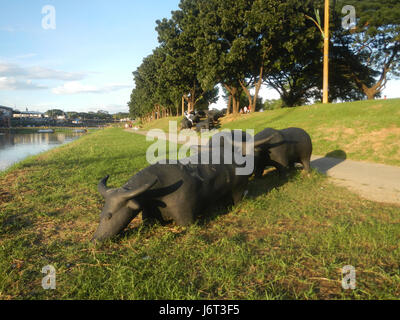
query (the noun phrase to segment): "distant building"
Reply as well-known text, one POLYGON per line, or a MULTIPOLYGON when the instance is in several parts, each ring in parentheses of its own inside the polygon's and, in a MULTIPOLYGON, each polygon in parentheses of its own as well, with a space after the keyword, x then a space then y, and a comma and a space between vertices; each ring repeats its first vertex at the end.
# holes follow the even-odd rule
POLYGON ((11 125, 11 119, 13 115, 13 109, 9 107, 1 106, 0 107, 0 127, 10 127, 11 125))
POLYGON ((44 116, 44 114, 40 112, 36 111, 21 111, 15 110, 13 116, 15 118, 43 118, 44 116))
POLYGON ((11 118, 13 113, 13 109, 9 107, 4 106, 0 106, 0 117, 7 117, 11 118))

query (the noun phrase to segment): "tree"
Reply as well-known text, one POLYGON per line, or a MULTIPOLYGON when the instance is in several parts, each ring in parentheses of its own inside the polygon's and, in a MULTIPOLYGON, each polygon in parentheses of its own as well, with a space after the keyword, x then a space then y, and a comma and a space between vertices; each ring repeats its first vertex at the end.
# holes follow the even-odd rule
POLYGON ((179 93, 187 103, 188 111, 194 111, 197 103, 202 99, 205 92, 213 88, 208 87, 204 90, 198 81, 197 74, 198 70, 194 53, 195 52, 194 43, 198 33, 198 27, 193 26, 192 22, 198 15, 196 0, 182 0, 179 5, 180 10, 173 11, 170 19, 156 20, 159 43, 167 55, 163 68, 164 72, 163 83, 167 84, 167 87, 172 88, 175 95, 179 93))
MULTIPOLYGON (((343 16, 342 9, 333 11, 329 20, 330 24, 329 28, 330 32, 329 66, 332 72, 329 72, 329 92, 328 99, 330 102, 338 100, 341 101, 350 101, 363 99, 364 95, 354 80, 353 73, 355 72, 359 78, 371 85, 374 81, 373 76, 373 70, 363 65, 359 57, 355 56, 347 47, 342 44, 344 40, 342 35, 349 33, 342 27, 342 22, 346 17, 343 16)), ((324 1, 317 1, 314 5, 315 16, 310 16, 305 13, 306 18, 313 22, 321 33, 321 43, 325 36, 321 23, 320 10, 324 5, 324 1)), ((315 100, 322 100, 322 85, 323 81, 321 71, 322 65, 317 73, 322 78, 317 80, 317 87, 309 88, 309 96, 315 100)))
MULTIPOLYGON (((290 0, 288 1, 280 1, 279 10, 276 14, 277 20, 282 22, 277 24, 275 33, 271 35, 271 44, 273 49, 270 53, 270 62, 266 67, 264 80, 267 85, 275 90, 279 93, 284 106, 290 107, 302 105, 308 102, 314 97, 322 78, 322 49, 321 34, 312 21, 306 18, 314 12, 316 1, 304 1, 290 0)), ((263 28, 268 28, 267 22, 263 28)))
POLYGON ((57 109, 52 109, 47 111, 46 110, 45 115, 46 115, 52 118, 55 118, 59 116, 64 116, 65 114, 63 110, 57 109))
POLYGON ((78 113, 74 111, 68 111, 70 112, 66 112, 67 118, 70 119, 76 119, 78 117, 78 113))
POLYGON ((125 119, 129 118, 129 113, 121 112, 117 112, 119 113, 116 113, 112 115, 113 119, 118 121, 122 119, 125 119))
POLYGON ((112 115, 110 115, 108 111, 102 110, 98 110, 95 115, 94 117, 97 119, 107 121, 109 121, 113 119, 112 115))
POLYGON ((283 104, 281 99, 275 100, 277 99, 268 99, 264 102, 263 109, 266 110, 273 110, 282 108, 282 106, 283 104))
POLYGON ((210 87, 220 83, 225 90, 229 92, 229 102, 228 113, 231 112, 231 103, 233 113, 239 112, 239 103, 242 86, 248 87, 248 83, 245 83, 246 73, 248 69, 249 57, 247 49, 250 45, 250 39, 243 34, 246 27, 245 17, 246 13, 250 11, 252 1, 243 0, 233 1, 201 0, 197 1, 200 13, 197 21, 191 20, 192 24, 196 24, 197 28, 200 32, 195 42, 197 60, 199 69, 198 74, 198 79, 203 87, 210 87))
POLYGON ((366 95, 368 99, 373 99, 379 95, 384 89, 388 80, 400 76, 400 2, 396 0, 351 0, 347 1, 337 0, 336 11, 340 10, 345 5, 352 5, 356 8, 357 22, 357 28, 351 32, 344 32, 338 36, 336 41, 346 48, 351 54, 351 59, 357 59, 362 62, 365 68, 371 70, 370 77, 366 77, 365 73, 360 75, 359 69, 353 69, 351 73, 352 77, 359 89, 366 95), (371 75, 374 80, 371 84, 371 75))
MULTIPOLYGON (((374 76, 376 74, 373 70, 362 64, 359 57, 355 56, 348 50, 346 46, 339 45, 333 37, 332 45, 330 51, 330 65, 332 72, 329 73, 329 101, 348 101, 361 100, 365 98, 365 95, 358 85, 354 78, 354 74, 365 83, 371 86, 375 83, 374 76)), ((322 97, 319 91, 315 93, 315 98, 321 101, 322 97)), ((320 85, 318 89, 323 89, 320 85)), ((319 83, 322 84, 322 79, 319 83)))
POLYGON ((232 106, 233 113, 239 112, 239 99, 242 90, 246 95, 251 109, 256 110, 255 106, 262 83, 264 82, 279 92, 286 106, 302 105, 315 96, 321 75, 320 65, 322 58, 320 35, 311 21, 306 18, 306 14, 310 14, 314 9, 314 1, 308 0, 240 0, 234 1, 198 0, 200 15, 197 23, 202 33, 196 41, 196 45, 199 68, 199 79, 203 86, 220 82, 230 94, 228 104, 232 106), (250 94, 253 87, 255 94, 250 94))
POLYGON ((137 117, 141 118, 148 117, 151 113, 154 120, 156 113, 159 117, 160 110, 156 109, 159 104, 159 98, 158 91, 160 87, 159 82, 159 72, 163 62, 164 55, 161 48, 156 48, 151 55, 144 58, 142 63, 133 74, 135 83, 135 87, 132 92, 130 102, 128 103, 131 116, 135 118, 137 117))

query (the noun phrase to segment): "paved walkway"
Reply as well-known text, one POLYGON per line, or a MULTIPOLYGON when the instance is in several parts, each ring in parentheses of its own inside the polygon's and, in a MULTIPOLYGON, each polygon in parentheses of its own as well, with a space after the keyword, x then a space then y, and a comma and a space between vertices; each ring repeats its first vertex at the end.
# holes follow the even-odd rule
MULTIPOLYGON (((331 177, 333 182, 339 185, 346 187, 365 198, 374 201, 388 203, 400 204, 400 167, 364 162, 317 156, 313 155, 311 161, 311 166, 327 176, 331 177)), ((136 131, 132 129, 127 129, 127 131, 139 134, 146 135, 146 131, 136 131)), ((205 144, 209 139, 203 139, 200 143, 205 144)), ((167 134, 166 139, 170 139, 167 134)))
POLYGON ((363 197, 374 201, 400 204, 400 167, 386 165, 373 163, 363 162, 316 156, 312 156, 311 166, 319 171, 332 177, 333 181, 339 185, 345 186, 359 194, 363 197))

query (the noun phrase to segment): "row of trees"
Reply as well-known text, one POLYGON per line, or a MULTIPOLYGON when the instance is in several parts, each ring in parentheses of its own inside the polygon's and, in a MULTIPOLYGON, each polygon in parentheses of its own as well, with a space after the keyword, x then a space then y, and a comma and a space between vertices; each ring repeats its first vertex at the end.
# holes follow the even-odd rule
POLYGON ((129 113, 122 113, 122 112, 114 114, 110 114, 104 110, 99 110, 96 112, 79 112, 71 111, 65 112, 59 109, 52 109, 45 112, 45 114, 51 118, 55 118, 64 116, 67 119, 73 120, 78 119, 83 121, 88 120, 103 120, 108 121, 125 119, 129 117, 129 113))
MULTIPOLYGON (((181 0, 178 10, 172 12, 171 17, 156 21, 159 44, 133 73, 135 85, 129 104, 131 116, 148 120, 167 115, 177 115, 185 110, 205 109, 218 98, 218 84, 223 88, 227 101, 227 113, 238 113, 240 108, 240 97, 245 95, 252 111, 256 110, 259 90, 264 83, 279 93, 283 106, 291 107, 322 99, 322 35, 316 25, 323 20, 319 13, 324 6, 323 0, 181 0)), ((400 56, 400 2, 396 0, 337 0, 332 2, 330 65, 330 84, 329 99, 347 101, 378 97, 390 77, 399 76, 400 56), (342 27, 343 16, 342 9, 345 5, 353 5, 356 9, 356 29, 348 30, 342 27)))

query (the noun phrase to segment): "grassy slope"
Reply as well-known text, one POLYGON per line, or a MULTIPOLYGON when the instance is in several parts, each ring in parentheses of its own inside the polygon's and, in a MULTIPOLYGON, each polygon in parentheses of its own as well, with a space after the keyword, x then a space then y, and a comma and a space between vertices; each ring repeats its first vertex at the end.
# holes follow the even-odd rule
POLYGON ((315 172, 309 177, 294 172, 287 183, 282 183, 273 172, 260 180, 250 182, 249 197, 234 207, 219 206, 209 211, 210 218, 200 220, 198 224, 187 228, 180 228, 173 225, 145 227, 140 224, 140 218, 135 219, 126 233, 117 239, 96 246, 88 242, 98 223, 98 215, 104 202, 96 190, 97 181, 106 174, 111 174, 109 186, 120 186, 135 172, 146 166, 145 151, 148 144, 143 137, 115 128, 89 134, 76 141, 20 163, 0 176, 0 298, 127 299, 235 299, 398 298, 400 291, 400 250, 398 246, 400 238, 399 207, 366 201, 331 183, 315 172), (341 268, 349 264, 355 266, 357 274, 357 290, 347 292, 341 288, 341 268), (57 290, 43 290, 41 286, 41 267, 52 264, 57 270, 57 290))
MULTIPOLYGON (((278 129, 294 126, 304 128, 312 137, 314 149, 314 154, 323 155, 330 153, 330 156, 339 157, 345 156, 350 159, 357 160, 362 160, 400 166, 400 99, 387 100, 365 101, 327 105, 316 105, 303 107, 282 109, 247 115, 232 116, 222 120, 222 128, 233 129, 254 129, 256 133, 267 127, 272 127, 278 129)), ((180 118, 168 118, 156 121, 144 127, 144 129, 160 128, 168 131, 168 120, 180 120, 180 118)))

